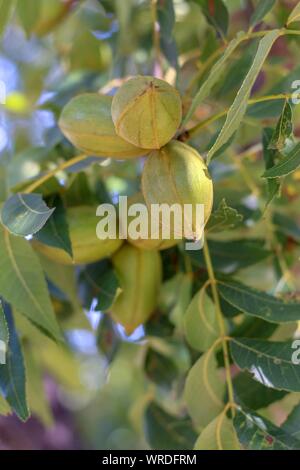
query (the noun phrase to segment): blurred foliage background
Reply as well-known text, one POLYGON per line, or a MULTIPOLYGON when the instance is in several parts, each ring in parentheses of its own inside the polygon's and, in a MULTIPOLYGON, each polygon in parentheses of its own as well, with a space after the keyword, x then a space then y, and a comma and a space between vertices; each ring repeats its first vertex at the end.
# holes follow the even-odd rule
MULTIPOLYGON (((56 166, 62 159, 70 158, 77 153, 57 128, 57 117, 69 99, 80 92, 101 90, 111 94, 124 78, 135 74, 160 75, 178 87, 186 110, 214 61, 215 53, 222 45, 222 33, 231 37, 240 30, 247 30, 250 16, 256 3, 249 0, 227 0, 230 22, 215 29, 205 14, 200 0, 157 1, 157 9, 147 0, 0 0, 0 79, 5 85, 6 99, 0 107, 0 159, 6 168, 9 187, 22 187, 24 181, 56 166), (160 56, 158 61, 155 26, 158 21, 161 27, 160 56)), ((149 439, 168 447, 168 431, 172 425, 169 418, 155 409, 145 422, 144 409, 154 395, 171 412, 185 415, 181 396, 185 375, 196 356, 184 341, 179 326, 182 311, 203 277, 203 262, 197 265, 198 280, 193 284, 182 268, 184 260, 179 251, 171 249, 164 254, 164 282, 160 302, 161 319, 153 317, 145 329, 141 327, 129 339, 108 317, 97 311, 97 302, 83 309, 80 295, 66 267, 59 270, 47 260, 45 266, 52 298, 57 313, 67 331, 68 348, 62 349, 47 339, 15 312, 16 324, 21 327, 28 378, 28 395, 33 417, 23 424, 12 416, 0 417, 0 448, 51 449, 82 448, 105 449, 143 449, 149 447, 149 439)), ((245 222, 233 233, 224 232, 216 237, 215 243, 226 243, 229 238, 232 245, 224 245, 227 258, 218 257, 218 245, 214 257, 221 271, 228 273, 239 271, 239 279, 250 285, 267 290, 276 286, 273 255, 264 256, 256 245, 254 255, 264 260, 253 266, 243 258, 234 240, 265 237, 265 226, 255 219, 259 206, 259 196, 267 191, 262 179, 263 163, 255 147, 261 143, 262 119, 266 127, 279 117, 282 104, 275 103, 271 106, 252 108, 234 138, 233 144, 211 168, 216 190, 216 207, 224 196, 228 204, 245 214, 245 222)), ((142 164, 138 159, 124 162, 106 161, 82 170, 78 167, 68 178, 71 201, 99 201, 105 192, 114 199, 118 194, 132 194, 139 189, 142 164)), ((288 76, 290 80, 278 91, 288 91, 292 79, 300 78, 299 39, 283 37, 278 40, 253 89, 252 94, 265 94, 278 82, 288 76)), ((192 125, 204 120, 210 115, 224 110, 230 105, 253 59, 256 46, 248 44, 235 54, 226 73, 213 89, 213 97, 196 110, 192 125)), ((286 262, 289 266, 299 257, 300 228, 294 223, 299 215, 299 183, 300 171, 286 178, 277 206, 278 214, 278 233, 288 246, 286 262)), ((259 27, 267 29, 284 23, 295 1, 280 1, 259 27)), ((280 424, 299 396, 293 393, 288 399, 273 403, 263 413, 280 424)), ((220 127, 216 123, 190 141, 201 153, 207 151, 220 127)), ((298 327, 293 324, 290 329, 279 327, 275 334, 282 340, 298 327)), ((299 110, 294 109, 295 136, 299 136, 299 110)), ((299 267, 293 265, 293 273, 299 290, 299 267)))

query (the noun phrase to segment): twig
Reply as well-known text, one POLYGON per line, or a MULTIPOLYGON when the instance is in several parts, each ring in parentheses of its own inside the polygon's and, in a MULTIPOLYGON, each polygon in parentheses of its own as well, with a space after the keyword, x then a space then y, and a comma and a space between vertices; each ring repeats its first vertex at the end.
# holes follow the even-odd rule
MULTIPOLYGON (((227 115, 229 108, 225 109, 227 110, 222 111, 211 116, 203 121, 199 122, 198 124, 191 128, 184 131, 180 134, 178 138, 180 139, 180 135, 184 134, 186 136, 186 140, 191 138, 198 134, 203 128, 227 115)), ((282 93, 274 95, 268 95, 256 98, 248 99, 248 105, 252 105, 268 101, 289 99, 295 96, 295 93, 282 93)))
POLYGON ((89 158, 87 155, 80 155, 78 156, 73 158, 69 160, 62 163, 52 170, 46 173, 31 184, 22 192, 24 193, 30 193, 40 186, 49 179, 56 174, 61 171, 68 168, 89 158))
MULTIPOLYGON (((235 49, 243 42, 255 38, 263 37, 264 36, 271 31, 267 30, 264 30, 262 31, 252 32, 244 33, 246 34, 240 36, 236 42, 235 49)), ((285 35, 300 35, 300 31, 296 30, 292 30, 284 28, 282 28, 279 32, 278 37, 285 35)), ((185 134, 189 131, 183 130, 184 131, 180 134, 185 134)))
MULTIPOLYGON (((221 334, 220 340, 222 343, 222 347, 224 359, 226 379, 228 392, 229 403, 232 405, 234 404, 234 395, 231 374, 229 356, 229 352, 227 343, 228 339, 228 336, 226 336, 226 329, 224 320, 221 308, 219 295, 217 287, 217 282, 215 276, 211 259, 208 244, 206 239, 204 245, 204 256, 209 278, 211 285, 213 298, 216 310, 217 318, 221 334)), ((234 407, 231 408, 232 417, 234 417, 234 407)))

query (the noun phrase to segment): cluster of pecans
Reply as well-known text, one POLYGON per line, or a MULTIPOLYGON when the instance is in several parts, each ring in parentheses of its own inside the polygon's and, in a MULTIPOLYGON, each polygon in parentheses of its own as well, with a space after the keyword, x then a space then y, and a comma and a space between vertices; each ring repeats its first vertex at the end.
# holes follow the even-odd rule
MULTIPOLYGON (((146 160, 143 170, 141 187, 142 192, 132 197, 130 203, 143 202, 149 207, 153 204, 190 204, 194 207, 198 204, 204 204, 205 223, 210 216, 213 198, 213 187, 204 161, 195 149, 177 140, 172 140, 181 124, 182 106, 179 92, 165 81, 149 76, 139 76, 126 81, 112 97, 95 93, 83 94, 72 99, 63 109, 59 123, 61 130, 74 146, 86 154, 117 159, 128 159, 145 156, 146 160)), ((36 247, 47 256, 61 263, 86 264, 110 256, 120 279, 122 290, 112 308, 112 316, 124 326, 128 334, 147 320, 155 308, 161 279, 161 260, 159 250, 175 245, 179 241, 172 236, 170 240, 156 239, 130 239, 125 243, 121 240, 101 240, 96 237, 96 208, 83 206, 68 209, 68 217, 70 236, 73 248, 73 260, 62 250, 37 243, 36 247)), ((191 224, 191 231, 195 234, 192 215, 191 224)))

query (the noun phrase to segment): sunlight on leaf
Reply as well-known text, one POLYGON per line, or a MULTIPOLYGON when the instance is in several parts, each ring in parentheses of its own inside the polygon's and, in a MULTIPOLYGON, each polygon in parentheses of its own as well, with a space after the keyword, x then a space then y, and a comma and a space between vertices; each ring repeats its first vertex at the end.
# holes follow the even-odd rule
POLYGON ((283 390, 300 392, 300 374, 299 365, 293 362, 292 356, 293 352, 292 346, 292 342, 275 342, 245 338, 233 338, 230 343, 232 355, 235 363, 243 370, 247 370, 251 373, 253 378, 267 387, 283 390))
POLYGON ((19 193, 10 197, 4 204, 1 211, 1 218, 4 225, 9 231, 15 235, 23 236, 23 237, 34 234, 40 230, 51 216, 55 209, 49 209, 43 200, 41 194, 23 194, 19 193))

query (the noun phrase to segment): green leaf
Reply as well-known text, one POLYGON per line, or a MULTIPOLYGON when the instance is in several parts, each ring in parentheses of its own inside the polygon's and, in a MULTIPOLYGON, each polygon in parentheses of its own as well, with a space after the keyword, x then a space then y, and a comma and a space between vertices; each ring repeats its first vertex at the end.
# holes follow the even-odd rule
POLYGON ((300 448, 300 405, 296 405, 286 420, 282 425, 281 428, 296 439, 299 440, 299 450, 300 448))
MULTIPOLYGON (((97 205, 97 200, 90 187, 87 175, 83 172, 78 173, 73 175, 72 176, 70 184, 67 189, 65 196, 66 206, 73 206, 82 205, 83 201, 88 205, 97 205)), ((98 184, 100 185, 101 183, 99 180, 98 184)))
POLYGON ((233 380, 233 384, 236 400, 241 405, 254 410, 264 408, 277 401, 281 400, 287 393, 286 391, 271 389, 254 380, 250 374, 246 372, 240 372, 233 380))
POLYGON ((298 4, 294 7, 289 16, 286 24, 289 25, 291 23, 295 22, 300 21, 300 3, 296 3, 298 4))
POLYGON ((226 281, 220 280, 218 283, 218 288, 221 296, 228 302, 246 314, 259 317, 269 322, 282 323, 296 321, 300 319, 300 303, 282 300, 282 299, 275 297, 264 292, 245 285, 239 282, 230 280, 226 281))
MULTIPOLYGON (((214 155, 214 158, 225 154, 227 149, 229 149, 233 142, 236 136, 236 132, 235 132, 226 143, 225 143, 218 149, 214 155)), ((219 133, 219 131, 216 131, 212 136, 209 143, 208 144, 206 150, 208 151, 209 149, 214 143, 219 133)))
POLYGON ((0 0, 0 36, 5 30, 6 26, 8 22, 9 21, 14 9, 16 1, 14 0, 0 0))
POLYGON ((239 440, 246 450, 289 450, 298 449, 299 442, 280 428, 274 425, 265 418, 251 411, 246 411, 239 409, 236 414, 234 421, 234 426, 239 440))
POLYGON ((226 95, 226 98, 232 92, 240 87, 254 59, 255 53, 257 48, 255 42, 248 45, 247 50, 243 50, 243 52, 241 56, 231 64, 227 67, 226 74, 220 82, 219 87, 216 94, 217 98, 223 99, 226 95))
POLYGON ((93 194, 92 192, 90 199, 92 199, 92 197, 96 197, 95 204, 104 203, 112 203, 112 194, 110 194, 107 188, 105 181, 101 178, 101 174, 97 173, 96 170, 102 167, 94 167, 93 170, 93 174, 97 175, 96 176, 96 180, 94 188, 95 193, 93 194))
POLYGON ((75 266, 63 265, 59 264, 40 254, 38 256, 42 269, 43 269, 48 280, 52 282, 67 298, 71 302, 73 306, 79 306, 78 297, 78 287, 76 282, 75 273, 75 266))
POLYGON ((199 292, 194 296, 184 315, 184 326, 186 339, 190 346, 196 350, 203 352, 210 348, 215 341, 219 336, 219 328, 214 304, 206 292, 206 286, 203 286, 199 292))
POLYGON ((295 391, 300 391, 300 373, 299 366, 293 363, 292 358, 293 349, 292 348, 292 342, 274 342, 263 340, 259 340, 247 338, 234 338, 230 341, 231 351, 235 363, 243 370, 248 370, 253 376, 255 380, 268 387, 280 390, 295 391))
POLYGON ((17 7, 18 14, 21 22, 28 36, 32 31, 36 24, 40 14, 41 6, 41 2, 37 2, 36 0, 18 0, 17 7))
POLYGON ((219 42, 217 36, 213 27, 209 26, 208 26, 206 30, 206 32, 201 49, 201 62, 204 62, 211 57, 213 53, 214 53, 218 50, 219 46, 219 42))
POLYGON ((165 35, 171 35, 173 31, 175 23, 175 12, 174 7, 173 0, 160 0, 157 4, 157 14, 159 23, 161 28, 160 30, 160 34, 165 35))
POLYGON ((246 111, 249 97, 253 86, 257 77, 272 46, 281 33, 280 30, 272 30, 265 35, 260 41, 253 63, 238 92, 234 101, 227 114, 226 120, 216 141, 208 153, 208 163, 215 152, 228 141, 234 132, 236 131, 244 116, 246 111))
POLYGON ((240 315, 241 312, 223 299, 224 298, 220 298, 220 302, 221 310, 223 315, 228 318, 232 318, 238 315, 240 315))
MULTIPOLYGON (((264 248, 264 241, 257 239, 252 240, 240 239, 235 240, 221 241, 210 240, 208 243, 214 267, 216 271, 224 272, 228 274, 255 264, 267 258, 271 255, 271 252, 264 248)), ((188 252, 188 254, 191 258, 194 265, 198 267, 205 268, 205 261, 202 251, 195 251, 193 252, 188 252)))
MULTIPOLYGON (((275 165, 275 161, 277 154, 278 156, 278 151, 273 149, 268 148, 271 141, 273 133, 273 130, 269 128, 265 128, 263 131, 263 136, 262 140, 263 144, 263 156, 265 163, 266 170, 271 168, 275 165)), ((279 179, 268 179, 267 181, 268 197, 266 207, 270 204, 275 197, 279 194, 281 185, 279 179)))
POLYGON ((265 178, 275 178, 288 175, 295 170, 300 166, 300 142, 295 145, 295 146, 285 157, 280 163, 265 171, 262 176, 265 178))
POLYGON ((269 144, 269 148, 272 149, 282 150, 284 148, 286 140, 291 135, 293 130, 292 117, 292 110, 291 106, 287 100, 283 107, 283 109, 277 124, 271 140, 269 144))
MULTIPOLYGON (((40 254, 38 254, 39 260, 49 283, 49 289, 53 284, 53 288, 57 291, 53 295, 62 300, 60 309, 62 315, 60 315, 62 326, 67 329, 72 328, 78 329, 79 328, 87 330, 91 328, 90 322, 85 314, 79 298, 77 279, 75 275, 76 266, 63 265, 59 264, 40 254)), ((88 309, 91 308, 89 304, 88 309)))
POLYGON ((214 419, 202 432, 196 442, 194 449, 197 450, 240 450, 240 446, 232 421, 228 419, 224 413, 222 413, 214 419))
POLYGON ((178 68, 178 55, 177 48, 175 40, 173 36, 173 31, 175 24, 175 12, 174 7, 173 0, 160 0, 157 4, 157 17, 160 28, 160 46, 162 51, 166 58, 173 67, 177 70, 178 68))
POLYGON ((55 207, 55 212, 49 219, 43 227, 34 237, 36 239, 42 243, 51 246, 62 249, 68 253, 72 257, 73 255, 71 242, 69 234, 69 230, 66 215, 66 211, 62 199, 58 196, 53 196, 49 199, 48 203, 50 207, 55 207))
POLYGON ((226 36, 228 28, 229 20, 229 16, 227 8, 223 1, 224 0, 195 0, 200 6, 208 22, 214 27, 216 31, 220 33, 221 35, 226 36))
POLYGON ((223 400, 225 393, 225 383, 222 382, 218 374, 216 358, 215 357, 213 347, 210 350, 201 356, 191 369, 188 374, 185 385, 184 394, 184 399, 189 413, 193 421, 197 427, 202 428, 206 427, 224 408, 224 404, 223 400))
POLYGON ((146 438, 151 448, 157 450, 191 450, 197 437, 189 418, 178 418, 167 413, 155 403, 151 403, 146 409, 145 418, 145 430, 146 438))
POLYGON ((206 231, 213 231, 217 232, 219 231, 226 230, 234 228, 240 224, 243 220, 243 215, 239 214, 237 210, 228 206, 225 199, 222 199, 218 207, 212 214, 206 226, 206 231))
POLYGON ((43 200, 41 194, 25 194, 17 193, 19 194, 12 195, 4 204, 1 211, 1 218, 4 225, 9 231, 15 235, 24 236, 24 237, 38 232, 45 224, 56 208, 49 209, 43 200))
POLYGON ((213 87, 219 80, 220 75, 224 70, 226 64, 229 58, 240 43, 244 33, 239 33, 228 45, 224 53, 219 60, 215 63, 210 72, 207 78, 201 86, 199 90, 195 96, 192 102, 191 106, 186 115, 183 121, 183 126, 190 120, 194 113, 197 107, 207 98, 213 87))
POLYGON ((167 37, 166 35, 161 35, 160 38, 160 46, 161 50, 171 66, 177 70, 178 70, 178 53, 177 46, 175 40, 172 36, 167 37))
POLYGON ((5 309, 5 314, 9 332, 9 337, 8 350, 6 356, 6 360, 5 364, 0 364, 0 390, 2 395, 9 404, 13 410, 22 421, 27 420, 30 415, 27 403, 26 393, 25 376, 25 370, 22 352, 19 340, 15 328, 11 312, 8 306, 5 309))
MULTIPOLYGON (((235 336, 255 338, 259 338, 263 339, 271 337, 278 327, 278 324, 268 322, 260 318, 249 316, 244 316, 243 321, 235 326, 231 332, 230 335, 234 337, 235 336)), ((239 313, 241 311, 237 310, 239 313)))
POLYGON ((268 14, 273 7, 276 1, 277 0, 260 0, 254 11, 252 15, 251 14, 250 23, 251 27, 253 27, 258 23, 262 21, 264 17, 268 14))
POLYGON ((89 265, 84 269, 81 272, 79 280, 81 286, 83 303, 85 307, 89 309, 92 301, 95 297, 98 301, 97 308, 102 311, 106 311, 110 309, 120 289, 120 285, 112 265, 107 259, 102 261, 89 265))
POLYGON ((40 264, 36 255, 32 249, 29 242, 24 239, 11 235, 0 226, 0 257, 2 265, 0 272, 0 295, 26 316, 45 333, 49 334, 53 338, 61 340, 61 335, 50 300, 46 284, 40 264))

